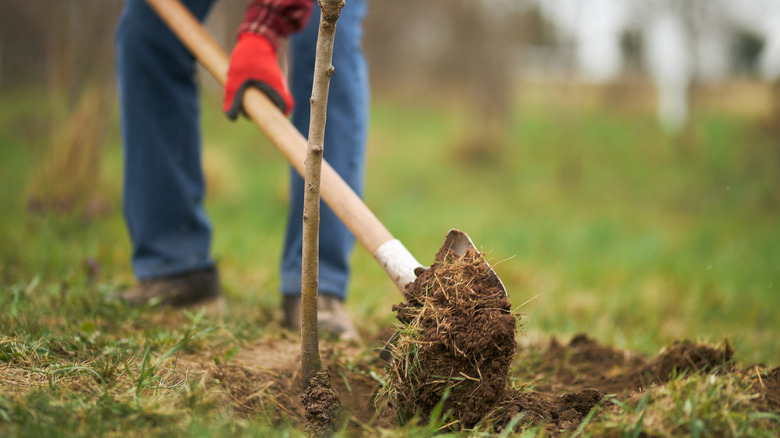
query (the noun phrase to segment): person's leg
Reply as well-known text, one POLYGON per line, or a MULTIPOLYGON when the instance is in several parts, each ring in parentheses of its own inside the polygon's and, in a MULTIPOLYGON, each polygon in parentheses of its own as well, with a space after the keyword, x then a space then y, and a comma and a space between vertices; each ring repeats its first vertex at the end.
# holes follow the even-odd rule
MULTIPOLYGON (((369 94, 368 71, 362 47, 362 24, 367 5, 365 0, 350 0, 344 7, 338 20, 334 44, 333 61, 335 72, 330 81, 324 158, 359 195, 363 189, 365 148, 367 135, 369 94)), ((323 202, 320 221, 320 256, 319 293, 345 300, 347 291, 349 274, 349 260, 354 244, 354 236, 323 202)), ((295 99, 295 107, 292 118, 294 125, 304 136, 308 136, 310 106, 317 35, 320 11, 316 6, 311 20, 303 31, 293 36, 290 41, 291 76, 290 81, 291 90, 295 99)), ((282 274, 281 292, 286 296, 299 296, 301 276, 301 246, 303 197, 303 179, 293 171, 291 180, 290 207, 281 268, 282 274)))
MULTIPOLYGON (((116 35, 116 47, 121 129, 124 157, 124 178, 123 209, 133 248, 132 265, 136 278, 143 280, 180 275, 188 272, 213 269, 214 263, 210 255, 211 227, 202 204, 205 192, 201 161, 198 90, 196 80, 195 59, 143 0, 127 0, 116 35)), ((214 0, 186 0, 186 4, 199 19, 204 20, 214 0)))

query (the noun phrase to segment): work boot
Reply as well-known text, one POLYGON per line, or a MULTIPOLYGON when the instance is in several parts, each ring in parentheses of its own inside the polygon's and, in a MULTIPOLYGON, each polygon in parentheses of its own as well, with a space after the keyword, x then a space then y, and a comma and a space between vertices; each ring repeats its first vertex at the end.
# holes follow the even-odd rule
POLYGON ((216 268, 211 267, 170 276, 140 280, 138 286, 130 289, 121 294, 121 298, 132 306, 137 307, 147 304, 153 304, 175 308, 182 308, 200 304, 205 304, 220 297, 219 277, 216 268))
MULTIPOLYGON (((318 298, 318 327, 320 331, 344 341, 351 340, 358 340, 359 336, 351 321, 351 319, 346 312, 340 299, 334 296, 321 294, 318 298)), ((301 296, 284 296, 283 308, 285 319, 285 324, 288 329, 301 332, 301 296)))

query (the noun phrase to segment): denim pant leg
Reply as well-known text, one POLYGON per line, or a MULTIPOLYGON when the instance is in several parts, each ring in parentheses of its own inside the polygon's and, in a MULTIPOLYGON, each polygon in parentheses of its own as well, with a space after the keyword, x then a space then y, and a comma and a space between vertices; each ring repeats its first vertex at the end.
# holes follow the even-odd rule
MULTIPOLYGON (((210 255, 211 227, 203 206, 205 190, 201 162, 201 147, 198 93, 194 58, 143 0, 126 0, 116 37, 117 68, 124 163, 123 209, 132 244, 132 264, 135 275, 140 279, 170 275, 214 265, 210 255)), ((201 21, 205 18, 215 0, 184 0, 187 6, 201 21)))
MULTIPOLYGON (((335 74, 331 77, 324 145, 324 158, 358 194, 362 194, 369 105, 369 89, 367 65, 362 48, 362 24, 367 5, 365 0, 349 0, 338 18, 333 57, 335 74)), ((321 210, 320 239, 319 292, 342 298, 346 297, 349 273, 349 261, 354 244, 354 236, 323 202, 321 210)), ((290 85, 295 101, 295 108, 292 118, 294 125, 304 136, 308 136, 310 108, 317 34, 320 14, 317 6, 307 27, 290 39, 291 78, 290 85)), ((285 295, 300 295, 302 215, 304 190, 302 178, 293 171, 291 180, 290 207, 281 268, 281 292, 285 295)))

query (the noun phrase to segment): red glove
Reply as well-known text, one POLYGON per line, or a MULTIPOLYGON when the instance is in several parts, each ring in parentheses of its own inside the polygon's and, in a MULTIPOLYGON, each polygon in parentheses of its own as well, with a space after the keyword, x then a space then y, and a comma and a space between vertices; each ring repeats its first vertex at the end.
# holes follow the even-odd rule
POLYGON ((239 35, 238 41, 231 54, 223 104, 223 110, 231 120, 235 120, 243 110, 242 105, 243 95, 248 87, 253 86, 264 92, 276 106, 287 115, 293 110, 293 100, 279 66, 276 50, 268 39, 253 33, 246 32, 239 35))

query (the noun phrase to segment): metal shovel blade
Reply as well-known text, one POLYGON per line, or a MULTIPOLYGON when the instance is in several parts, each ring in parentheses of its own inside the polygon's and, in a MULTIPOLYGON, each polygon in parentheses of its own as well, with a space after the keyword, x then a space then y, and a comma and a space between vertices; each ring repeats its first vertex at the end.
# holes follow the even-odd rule
MULTIPOLYGON (((464 232, 453 228, 447 234, 443 247, 450 249, 459 256, 463 255, 470 249, 478 250, 477 249, 468 235, 464 232)), ((491 267, 489 274, 490 278, 497 280, 500 285, 501 290, 507 295, 506 289, 503 283, 495 272, 491 267)))
MULTIPOLYGON (((457 256, 463 256, 468 250, 472 249, 478 251, 470 237, 465 232, 452 228, 447 234, 442 249, 447 249, 452 250, 457 256)), ((391 346, 395 341, 399 332, 395 332, 391 338, 387 341, 380 352, 379 357, 384 360, 389 362, 392 358, 391 346)), ((504 284, 491 267, 488 276, 497 281, 505 295, 507 294, 504 284)))

